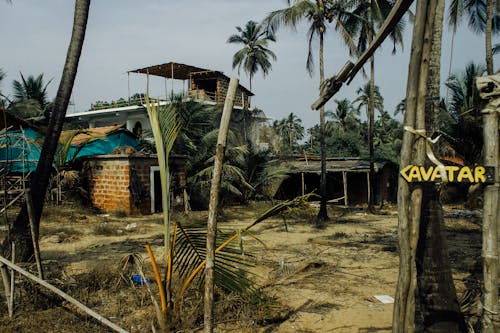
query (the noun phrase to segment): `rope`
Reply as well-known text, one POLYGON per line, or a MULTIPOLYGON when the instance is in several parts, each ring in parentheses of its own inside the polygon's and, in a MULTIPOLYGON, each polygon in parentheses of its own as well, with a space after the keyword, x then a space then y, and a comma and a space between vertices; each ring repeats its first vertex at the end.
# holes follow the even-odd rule
POLYGON ((429 159, 433 163, 439 168, 441 176, 442 181, 446 183, 448 179, 445 167, 442 162, 437 159, 432 149, 432 144, 437 143, 441 136, 441 134, 437 136, 437 137, 433 139, 427 136, 425 130, 421 129, 417 130, 409 126, 404 126, 404 130, 425 139, 426 145, 426 154, 429 159))

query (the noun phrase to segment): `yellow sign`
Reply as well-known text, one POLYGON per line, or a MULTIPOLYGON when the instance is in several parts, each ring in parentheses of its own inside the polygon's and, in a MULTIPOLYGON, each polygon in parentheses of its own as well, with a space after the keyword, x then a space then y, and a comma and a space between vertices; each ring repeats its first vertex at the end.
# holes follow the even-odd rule
MULTIPOLYGON (((465 166, 461 167, 457 166, 445 166, 444 168, 449 182, 459 182, 482 183, 488 183, 493 181, 494 175, 494 168, 492 167, 477 166, 473 168, 465 166)), ((426 167, 422 166, 408 165, 400 171, 401 176, 408 182, 436 182, 441 181, 441 172, 439 167, 435 166, 426 167)))

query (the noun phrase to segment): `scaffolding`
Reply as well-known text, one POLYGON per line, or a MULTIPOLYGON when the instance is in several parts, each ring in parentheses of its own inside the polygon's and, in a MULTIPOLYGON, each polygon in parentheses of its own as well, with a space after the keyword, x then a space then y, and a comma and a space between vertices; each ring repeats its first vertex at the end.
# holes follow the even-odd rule
POLYGON ((7 210, 16 203, 22 201, 25 197, 25 193, 31 171, 38 161, 33 158, 31 153, 33 144, 30 139, 26 137, 25 132, 21 126, 20 130, 13 131, 11 128, 5 128, 0 131, 0 216, 3 215, 5 219, 1 219, 8 225, 7 210))

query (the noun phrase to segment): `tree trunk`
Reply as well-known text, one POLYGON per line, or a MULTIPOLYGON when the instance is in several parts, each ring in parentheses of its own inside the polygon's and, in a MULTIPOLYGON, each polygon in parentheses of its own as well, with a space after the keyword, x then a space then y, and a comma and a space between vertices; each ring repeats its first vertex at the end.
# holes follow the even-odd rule
POLYGON ((459 306, 453 281, 449 259, 447 243, 443 227, 443 218, 442 207, 439 201, 439 194, 434 183, 426 183, 423 187, 423 194, 419 236, 416 259, 417 277, 417 294, 416 298, 417 308, 416 319, 418 332, 446 333, 451 332, 467 332, 467 328, 459 306))
MULTIPOLYGON (((320 191, 321 198, 320 205, 320 209, 317 218, 316 224, 319 228, 323 223, 329 219, 327 210, 327 206, 326 165, 326 153, 325 130, 325 114, 324 105, 320 109, 320 139, 321 161, 320 191)), ((320 33, 319 59, 320 75, 320 87, 324 80, 324 61, 323 56, 324 34, 321 30, 320 33)))
MULTIPOLYGON (((47 191, 49 176, 52 171, 52 166, 61 131, 63 126, 67 109, 71 95, 84 40, 90 5, 91 0, 76 0, 74 18, 73 29, 61 80, 50 116, 45 139, 42 148, 39 161, 30 183, 33 200, 33 204, 35 220, 35 228, 38 233, 40 218, 42 213, 46 191, 47 191)), ((27 212, 27 208, 24 203, 16 219, 9 235, 2 245, 4 254, 8 248, 11 241, 16 242, 16 257, 20 261, 27 261, 33 256, 33 249, 30 232, 29 220, 27 212)))
MULTIPOLYGON (((415 222, 420 220, 421 187, 417 185, 411 191, 408 183, 400 176, 398 182, 398 226, 399 242, 400 264, 393 315, 393 333, 413 333, 415 329, 415 322, 416 263, 415 265, 416 248, 419 229, 415 222)), ((413 128, 417 128, 417 104, 419 95, 418 91, 420 81, 422 58, 424 46, 424 38, 429 0, 419 0, 416 6, 415 23, 413 33, 407 85, 406 106, 404 125, 413 128)), ((404 131, 401 153, 401 168, 410 164, 423 163, 424 158, 413 154, 414 150, 422 155, 424 149, 422 140, 416 141, 415 135, 409 131, 404 131)))
MULTIPOLYGON (((374 142, 374 116, 375 108, 374 104, 375 88, 375 76, 374 55, 370 59, 370 80, 369 84, 370 92, 370 98, 368 106, 369 119, 368 130, 369 156, 370 169, 369 171, 370 183, 368 197, 368 211, 373 213, 374 199, 374 142)), ((373 37, 370 33, 370 44, 373 37)))
MULTIPOLYGON (((434 183, 428 183, 423 186, 423 191, 419 237, 416 257, 417 279, 416 313, 417 331, 432 332, 466 332, 467 328, 458 303, 449 260, 447 243, 444 234, 444 224, 442 207, 439 201, 439 193, 434 183)), ((427 81, 427 96, 425 106, 425 113, 426 133, 429 135, 439 130, 439 104, 440 82, 440 69, 443 17, 445 4, 445 0, 437 0, 432 29, 432 43, 430 47, 429 66, 427 81)))
POLYGON ((486 63, 487 75, 494 75, 493 55, 492 46, 492 21, 494 10, 495 5, 494 0, 486 0, 486 22, 485 33, 486 63))
MULTIPOLYGON (((434 184, 414 184, 411 190, 408 183, 400 177, 398 195, 400 263, 400 268, 393 321, 393 332, 464 332, 465 324, 459 310, 447 255, 447 251, 442 232, 442 211, 434 184)), ((405 122, 406 130, 404 134, 401 156, 401 168, 410 164, 425 165, 425 140, 415 134, 426 134, 426 118, 432 110, 429 106, 427 96, 433 93, 428 86, 436 83, 439 78, 429 76, 429 67, 438 66, 439 56, 433 60, 431 55, 439 55, 439 42, 432 48, 434 33, 440 33, 441 28, 434 31, 435 25, 442 25, 441 18, 436 16, 438 1, 420 0, 417 4, 417 11, 414 30, 407 91, 405 122)), ((433 113, 431 118, 437 115, 433 113)))
POLYGON ((500 177, 499 124, 499 112, 500 91, 496 87, 495 83, 498 82, 499 77, 497 75, 485 77, 477 77, 476 82, 481 98, 489 101, 482 111, 483 115, 483 129, 484 137, 489 139, 484 141, 484 165, 496 167, 495 174, 495 183, 487 185, 484 191, 483 216, 483 240, 482 244, 483 270, 484 281, 483 294, 483 303, 482 328, 484 333, 489 333, 498 332, 499 315, 499 299, 498 295, 499 287, 498 282, 499 266, 498 225, 500 217, 499 213, 500 195, 500 177))

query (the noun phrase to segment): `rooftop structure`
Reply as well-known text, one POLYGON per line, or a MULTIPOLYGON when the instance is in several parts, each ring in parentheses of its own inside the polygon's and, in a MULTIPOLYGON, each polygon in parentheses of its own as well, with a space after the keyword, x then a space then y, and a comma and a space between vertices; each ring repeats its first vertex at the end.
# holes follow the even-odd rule
MULTIPOLYGON (((174 62, 166 63, 128 71, 128 73, 136 73, 161 77, 167 79, 188 81, 188 89, 185 93, 186 97, 211 105, 224 104, 229 84, 230 78, 219 71, 206 69, 174 62)), ((104 103, 93 105, 89 111, 70 114, 66 116, 68 122, 77 124, 84 128, 89 127, 89 128, 119 124, 125 124, 126 128, 139 136, 146 131, 150 130, 150 126, 145 106, 145 102, 142 94, 137 94, 127 100, 122 99, 117 102, 108 103, 104 103)), ((254 94, 243 86, 238 85, 234 106, 234 110, 242 110, 250 108, 250 97, 254 94)), ((167 104, 171 102, 166 98, 160 101, 161 104, 167 104)))

